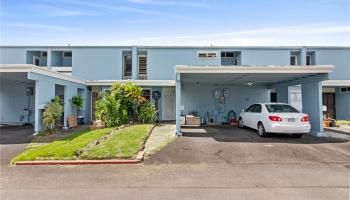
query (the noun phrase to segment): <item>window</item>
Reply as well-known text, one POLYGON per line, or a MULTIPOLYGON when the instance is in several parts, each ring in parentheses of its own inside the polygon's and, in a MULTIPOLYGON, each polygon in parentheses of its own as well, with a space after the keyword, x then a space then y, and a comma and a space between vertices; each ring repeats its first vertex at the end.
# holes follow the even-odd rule
POLYGON ((290 60, 290 65, 297 65, 298 61, 297 63, 297 56, 295 55, 291 55, 290 60))
POLYGON ((312 65, 312 59, 311 55, 307 55, 306 58, 306 65, 312 65))
POLYGON ((341 87, 340 90, 341 94, 342 93, 350 92, 350 87, 341 87))
POLYGON ((285 104, 267 104, 266 106, 267 110, 271 113, 299 113, 299 111, 293 107, 289 105, 285 104))
POLYGON ((197 58, 204 59, 215 59, 217 58, 217 54, 219 53, 215 52, 197 52, 197 58))
POLYGON ((41 57, 46 58, 47 56, 47 52, 46 51, 42 51, 41 53, 41 57))
POLYGON ((146 100, 150 101, 151 97, 151 90, 149 89, 143 89, 142 91, 142 95, 146 100))
POLYGON ((248 109, 247 107, 246 112, 254 112, 256 105, 257 104, 255 104, 251 105, 248 109))
POLYGON ((257 113, 261 113, 262 108, 260 104, 256 104, 255 108, 253 112, 257 113))
POLYGON ((109 89, 105 89, 107 88, 103 89, 103 93, 110 94, 111 94, 111 90, 109 89))
POLYGON ((240 61, 240 51, 222 51, 221 54, 221 65, 239 65, 240 61))
POLYGON ((146 78, 147 80, 147 55, 139 55, 138 58, 138 71, 139 79, 145 80, 146 78))
POLYGON ((68 52, 63 52, 63 58, 71 58, 72 56, 72 52, 70 52, 66 51, 68 52))
POLYGON ((130 55, 124 55, 123 59, 124 71, 124 76, 127 76, 128 77, 132 75, 132 56, 130 55))

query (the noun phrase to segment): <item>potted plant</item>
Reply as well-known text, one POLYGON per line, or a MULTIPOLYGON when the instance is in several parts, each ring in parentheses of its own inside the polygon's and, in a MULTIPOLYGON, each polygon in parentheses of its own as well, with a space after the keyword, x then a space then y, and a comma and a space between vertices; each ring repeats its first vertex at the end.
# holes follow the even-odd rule
POLYGON ((71 100, 73 105, 75 106, 77 115, 78 121, 79 124, 83 124, 83 122, 79 121, 80 119, 79 115, 81 114, 81 109, 83 106, 84 101, 82 97, 78 95, 74 96, 73 96, 71 100))
POLYGON ((331 123, 331 119, 326 115, 328 114, 324 114, 323 121, 323 127, 328 128, 326 127, 330 127, 331 123))

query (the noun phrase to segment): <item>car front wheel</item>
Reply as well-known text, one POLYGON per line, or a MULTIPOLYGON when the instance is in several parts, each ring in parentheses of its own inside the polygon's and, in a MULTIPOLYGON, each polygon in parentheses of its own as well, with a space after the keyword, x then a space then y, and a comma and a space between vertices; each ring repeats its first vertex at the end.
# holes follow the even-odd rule
POLYGON ((238 123, 238 127, 240 128, 244 128, 244 123, 242 118, 239 118, 238 123))
POLYGON ((265 129, 262 123, 259 123, 258 126, 258 133, 260 137, 267 137, 268 135, 268 134, 265 129))

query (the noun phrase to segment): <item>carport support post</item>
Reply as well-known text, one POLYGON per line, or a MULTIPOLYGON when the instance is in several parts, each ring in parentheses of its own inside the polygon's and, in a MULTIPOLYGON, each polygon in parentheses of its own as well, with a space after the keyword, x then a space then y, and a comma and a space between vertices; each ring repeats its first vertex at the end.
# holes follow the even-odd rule
POLYGON ((311 129, 312 132, 319 136, 321 136, 323 131, 323 127, 322 123, 323 119, 322 104, 322 82, 316 82, 303 83, 302 86, 302 104, 303 112, 309 115, 310 119, 311 129))
POLYGON ((181 136, 182 135, 181 130, 180 118, 181 112, 181 85, 180 74, 176 74, 176 134, 177 136, 181 136))

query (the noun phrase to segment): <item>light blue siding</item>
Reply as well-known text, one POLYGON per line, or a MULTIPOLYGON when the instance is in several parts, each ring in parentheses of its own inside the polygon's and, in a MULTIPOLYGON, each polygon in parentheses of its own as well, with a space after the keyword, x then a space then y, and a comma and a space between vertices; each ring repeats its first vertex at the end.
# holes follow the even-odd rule
POLYGON ((220 85, 220 86, 184 83, 181 87, 181 106, 184 106, 183 114, 187 114, 193 111, 197 111, 200 116, 204 117, 205 113, 208 112, 215 122, 227 122, 227 115, 230 110, 234 110, 234 111, 238 116, 243 108, 245 109, 252 104, 259 102, 270 102, 270 90, 266 86, 262 85, 252 87, 241 85, 220 85), (214 90, 217 89, 228 89, 229 93, 229 96, 225 98, 225 103, 219 105, 216 101, 214 97, 214 90), (214 113, 215 109, 219 111, 219 115, 216 117, 214 117, 214 113))
POLYGON ((122 70, 123 72, 122 63, 122 51, 131 49, 115 48, 75 48, 72 53, 73 57, 73 72, 72 70, 73 75, 84 79, 91 80, 122 80, 122 70))
POLYGON ((256 50, 252 50, 248 49, 250 50, 242 50, 242 54, 241 59, 242 65, 289 65, 290 63, 290 50, 281 49, 271 50, 262 49, 256 50))
POLYGON ((175 65, 218 65, 220 62, 220 58, 214 59, 197 59, 197 51, 217 51, 217 49, 165 49, 147 49, 148 61, 148 79, 153 80, 175 80, 175 73, 174 69, 175 65))
POLYGON ((316 50, 315 51, 315 56, 316 64, 319 65, 333 65, 337 68, 331 73, 330 74, 330 79, 335 80, 350 80, 350 49, 318 49, 316 50))
POLYGON ((336 117, 337 119, 346 120, 350 120, 350 92, 344 93, 340 93, 340 88, 336 88, 336 94, 335 98, 336 108, 336 117))
MULTIPOLYGON (((34 82, 30 84, 23 82, 17 82, 6 80, 1 80, 0 85, 0 123, 27 123, 27 116, 23 109, 28 108, 28 96, 26 96, 26 87, 34 87, 34 82)), ((34 95, 29 97, 30 99, 29 103, 30 107, 29 108, 32 112, 30 118, 30 123, 34 122, 34 105, 35 107, 34 95)))
POLYGON ((5 48, 1 47, 0 50, 0 64, 26 64, 26 50, 27 49, 18 47, 19 48, 5 48))

